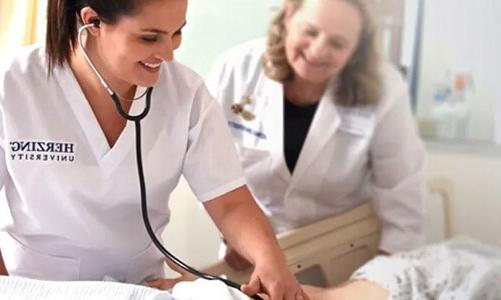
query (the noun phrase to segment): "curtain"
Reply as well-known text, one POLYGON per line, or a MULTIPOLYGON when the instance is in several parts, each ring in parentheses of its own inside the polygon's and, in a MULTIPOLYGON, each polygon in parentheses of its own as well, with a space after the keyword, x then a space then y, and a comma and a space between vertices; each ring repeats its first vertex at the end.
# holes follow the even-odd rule
POLYGON ((24 25, 25 23, 24 34, 23 45, 28 45, 36 42, 37 37, 38 13, 38 0, 28 0, 26 7, 26 13, 24 16, 24 25))
POLYGON ((44 31, 45 15, 45 9, 47 0, 0 0, 0 60, 9 54, 14 52, 20 47, 42 41, 44 31))

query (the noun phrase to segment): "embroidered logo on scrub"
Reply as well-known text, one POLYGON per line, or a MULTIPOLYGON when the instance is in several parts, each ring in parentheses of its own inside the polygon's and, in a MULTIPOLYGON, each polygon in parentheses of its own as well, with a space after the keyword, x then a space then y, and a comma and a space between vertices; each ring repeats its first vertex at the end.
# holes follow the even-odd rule
POLYGON ((64 162, 73 163, 75 159, 75 150, 74 152, 75 145, 71 143, 38 141, 10 141, 10 158, 14 161, 34 161, 57 162, 64 162))
POLYGON ((234 104, 231 106, 231 110, 232 110, 234 114, 240 115, 244 120, 248 121, 252 121, 255 117, 255 115, 251 112, 245 109, 245 106, 251 104, 252 102, 251 98, 247 96, 241 99, 240 103, 234 104))

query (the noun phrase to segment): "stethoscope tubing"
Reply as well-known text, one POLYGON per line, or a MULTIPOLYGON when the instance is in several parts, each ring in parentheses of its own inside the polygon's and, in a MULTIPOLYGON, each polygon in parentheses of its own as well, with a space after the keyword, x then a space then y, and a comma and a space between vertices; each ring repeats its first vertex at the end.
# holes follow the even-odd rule
MULTIPOLYGON (((167 250, 157 238, 151 226, 148 214, 146 186, 142 157, 141 140, 141 122, 149 113, 151 106, 151 98, 154 87, 149 87, 144 94, 136 99, 139 99, 146 95, 146 100, 145 107, 142 112, 137 115, 131 115, 124 110, 119 97, 107 83, 106 81, 94 65, 87 53, 82 41, 81 35, 85 29, 95 26, 93 24, 88 24, 80 27, 78 34, 78 42, 88 64, 96 75, 103 86, 107 91, 112 99, 118 113, 127 120, 134 122, 135 126, 136 155, 137 171, 140 188, 141 207, 143 220, 145 226, 148 234, 152 241, 161 253, 180 267, 190 273, 198 277, 209 280, 217 280, 221 281, 230 287, 241 290, 241 285, 228 279, 213 275, 204 273, 193 268, 179 259, 167 250)), ((253 295, 251 299, 262 299, 259 295, 253 295)))

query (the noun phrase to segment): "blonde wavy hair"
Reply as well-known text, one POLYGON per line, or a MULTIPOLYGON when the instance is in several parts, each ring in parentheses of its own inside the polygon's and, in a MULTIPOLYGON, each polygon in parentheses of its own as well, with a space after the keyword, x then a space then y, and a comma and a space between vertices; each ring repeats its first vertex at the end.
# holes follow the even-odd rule
MULTIPOLYGON (((339 75, 339 84, 336 93, 336 103, 343 106, 376 105, 380 97, 381 83, 381 78, 379 65, 380 61, 378 50, 377 31, 377 27, 372 12, 370 0, 331 0, 334 1, 344 1, 351 4, 357 8, 362 16, 363 24, 359 39, 359 44, 346 65, 339 75)), ((283 4, 277 14, 273 19, 268 31, 266 50, 262 61, 265 74, 270 78, 277 81, 285 82, 293 78, 294 73, 287 59, 285 49, 285 40, 286 32, 284 22, 288 6, 291 5, 295 12, 300 9, 304 2, 309 0, 283 0, 283 4)))

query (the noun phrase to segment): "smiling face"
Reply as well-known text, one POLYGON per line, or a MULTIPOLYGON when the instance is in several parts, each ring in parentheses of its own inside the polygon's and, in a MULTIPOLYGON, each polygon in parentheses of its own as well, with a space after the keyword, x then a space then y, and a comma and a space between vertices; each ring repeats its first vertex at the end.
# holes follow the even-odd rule
POLYGON ((115 24, 107 24, 102 22, 98 34, 94 34, 96 51, 98 55, 101 67, 106 79, 119 85, 129 85, 152 86, 159 80, 161 62, 172 61, 174 57, 173 53, 180 45, 182 37, 181 30, 186 23, 187 0, 156 0, 154 1, 145 1, 134 14, 120 17, 115 24))
POLYGON ((357 48, 362 25, 362 18, 358 9, 345 0, 305 0, 302 6, 295 11, 291 5, 288 9, 284 22, 286 30, 285 47, 287 59, 295 75, 306 81, 316 83, 324 83, 330 78, 339 74, 348 62, 357 48))

